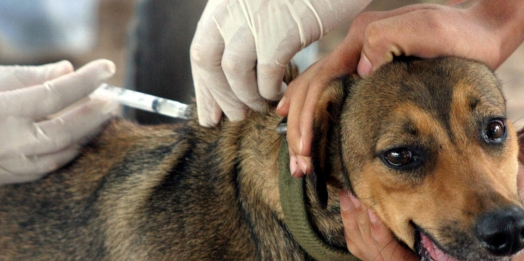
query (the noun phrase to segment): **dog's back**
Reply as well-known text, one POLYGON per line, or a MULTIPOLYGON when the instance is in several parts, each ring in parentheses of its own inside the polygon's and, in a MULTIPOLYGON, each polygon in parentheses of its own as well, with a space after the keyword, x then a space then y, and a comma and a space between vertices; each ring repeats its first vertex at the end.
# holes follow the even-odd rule
MULTIPOLYGON (((253 143, 276 142, 279 136, 266 137, 263 133, 273 133, 278 117, 273 115, 270 120, 255 124, 244 123, 228 124, 226 132, 215 129, 201 128, 195 121, 183 126, 140 127, 124 121, 114 120, 95 142, 85 147, 82 156, 69 165, 37 182, 0 187, 0 259, 7 260, 72 260, 209 260, 218 257, 224 260, 251 260, 286 259, 278 252, 266 252, 267 246, 285 249, 297 247, 275 213, 266 206, 257 205, 257 198, 267 196, 269 192, 237 186, 241 181, 237 172, 244 161, 253 159, 242 159, 243 153, 251 155, 276 155, 263 149, 278 150, 275 146, 257 146, 253 143), (238 144, 241 133, 250 137, 247 144, 238 144), (252 132, 253 127, 268 130, 252 132), (267 229, 280 236, 269 235, 267 229)), ((276 158, 259 158, 260 172, 276 170, 276 158)), ((265 181, 253 179, 253 186, 260 185, 265 181)), ((302 259, 305 254, 299 254, 294 260, 302 259)), ((252 117, 268 117, 258 114, 252 117)), ((264 188, 272 186, 269 182, 264 188)))

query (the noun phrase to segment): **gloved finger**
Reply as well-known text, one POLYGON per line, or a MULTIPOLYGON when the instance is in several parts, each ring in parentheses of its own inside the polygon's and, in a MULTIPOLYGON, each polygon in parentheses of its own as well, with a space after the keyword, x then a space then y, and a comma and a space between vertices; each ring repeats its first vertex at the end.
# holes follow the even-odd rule
POLYGON ((259 90, 260 95, 266 99, 276 101, 282 98, 287 88, 287 86, 282 80, 285 73, 285 65, 291 61, 289 59, 282 64, 280 63, 270 64, 257 64, 257 75, 259 90))
POLYGON ((210 88, 211 93, 217 103, 222 109, 224 113, 229 119, 231 121, 239 121, 244 119, 246 115, 247 111, 247 106, 239 100, 232 90, 229 85, 227 86, 214 86, 218 88, 210 88))
POLYGON ((192 74, 195 87, 195 93, 196 99, 199 124, 206 127, 210 127, 216 125, 220 120, 222 116, 222 111, 220 107, 211 94, 208 88, 204 87, 201 81, 199 74, 193 70, 192 74))
POLYGON ((193 74, 195 80, 195 84, 199 84, 195 89, 197 101, 197 109, 200 123, 204 126, 213 126, 217 124, 223 111, 231 121, 238 121, 243 119, 247 111, 247 107, 239 100, 229 86, 221 69, 217 69, 214 71, 194 71, 193 74), (212 82, 211 79, 219 80, 216 82, 212 82))
POLYGON ((290 62, 293 57, 302 47, 300 40, 297 40, 297 37, 286 37, 277 48, 269 50, 267 49, 275 44, 266 44, 264 39, 258 39, 257 46, 257 82, 260 95, 266 99, 271 100, 277 100, 281 99, 288 86, 282 81, 285 71, 286 65, 290 62))
POLYGON ((69 105, 85 97, 99 87, 102 82, 114 74, 115 70, 115 66, 111 61, 105 60, 97 60, 86 65, 73 73, 62 76, 52 80, 48 81, 43 84, 21 89, 5 92, 0 95, 0 115, 9 115, 35 119, 40 119, 57 112, 63 109, 69 105))
POLYGON ((118 108, 118 104, 114 102, 94 99, 78 105, 62 113, 51 119, 37 123, 11 120, 6 122, 14 129, 22 130, 21 132, 11 133, 6 130, 4 134, 0 133, 6 137, 13 136, 12 140, 20 140, 15 144, 0 148, 0 158, 10 155, 24 155, 28 156, 52 153, 63 149, 79 142, 99 132, 102 124, 112 117, 114 111, 118 108), (23 141, 18 137, 24 137, 23 141), (17 125, 18 128, 12 127, 17 125))
MULTIPOLYGON (((77 106, 50 120, 37 123, 42 132, 47 138, 45 141, 40 143, 32 148, 33 154, 42 154, 51 151, 57 151, 76 143, 79 143, 99 132, 103 124, 112 117, 120 105, 113 101, 107 101, 94 99, 88 101, 84 104, 77 106)), ((25 152, 26 156, 30 153, 25 152)))
POLYGON ((257 28, 258 38, 256 38, 257 64, 257 83, 261 96, 269 100, 277 100, 281 99, 287 87, 282 81, 285 71, 286 66, 291 60, 293 56, 312 42, 318 40, 323 34, 324 27, 319 23, 315 8, 309 3, 298 1, 294 2, 276 1, 270 4, 268 8, 277 8, 283 12, 276 16, 270 16, 273 21, 266 26, 257 28), (297 25, 290 27, 286 25, 297 25))
POLYGON ((231 89, 222 69, 222 55, 224 51, 224 40, 217 27, 217 24, 212 21, 204 21, 199 24, 194 38, 192 42, 190 51, 192 72, 194 81, 197 104, 197 108, 200 124, 204 126, 213 126, 217 124, 221 117, 222 111, 232 120, 239 120, 243 119, 246 111, 245 105, 239 100, 231 89))
POLYGON ((14 183, 29 182, 40 179, 48 173, 57 169, 65 165, 77 156, 79 152, 80 146, 74 145, 60 151, 42 155, 26 157, 28 156, 10 157, 0 160, 0 184, 7 184, 14 183))
POLYGON ((264 99, 260 94, 257 86, 255 69, 256 61, 256 55, 254 39, 251 31, 247 27, 239 30, 234 37, 239 39, 233 41, 229 41, 225 48, 222 60, 222 67, 228 82, 230 85, 232 90, 240 101, 256 111, 265 111, 266 107, 266 103, 264 99))
POLYGON ((60 76, 73 72, 73 67, 69 61, 61 61, 60 62, 37 66, 0 66, 0 91, 8 91, 43 83, 43 82, 54 79, 60 76))

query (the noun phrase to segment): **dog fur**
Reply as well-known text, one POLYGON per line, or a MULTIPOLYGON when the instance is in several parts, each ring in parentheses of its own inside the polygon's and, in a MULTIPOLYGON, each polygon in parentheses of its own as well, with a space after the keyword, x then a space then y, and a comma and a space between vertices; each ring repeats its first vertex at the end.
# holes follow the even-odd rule
MULTIPOLYGON (((195 117, 184 125, 140 126, 121 120, 113 120, 99 136, 83 148, 83 153, 73 162, 41 180, 24 184, 0 186, 0 260, 312 260, 311 256, 300 247, 288 230, 281 206, 278 187, 278 152, 283 138, 274 131, 281 118, 273 112, 274 104, 268 104, 268 113, 249 112, 246 120, 239 122, 224 121, 216 128, 202 128, 195 117)), ((522 243, 507 253, 494 252, 479 235, 479 223, 511 222, 512 228, 523 230, 524 212, 517 193, 518 146, 515 128, 505 118, 505 103, 498 81, 487 67, 475 62, 454 58, 439 58, 430 60, 403 59, 384 66, 364 81, 352 75, 335 79, 322 94, 315 116, 312 156, 315 179, 307 179, 307 190, 309 215, 316 231, 326 243, 337 249, 346 249, 337 193, 342 189, 350 190, 366 205, 370 207, 404 244, 425 258, 431 257, 421 242, 421 237, 430 238, 434 245, 455 258, 462 260, 497 260, 503 256, 510 256, 522 248, 522 243)))

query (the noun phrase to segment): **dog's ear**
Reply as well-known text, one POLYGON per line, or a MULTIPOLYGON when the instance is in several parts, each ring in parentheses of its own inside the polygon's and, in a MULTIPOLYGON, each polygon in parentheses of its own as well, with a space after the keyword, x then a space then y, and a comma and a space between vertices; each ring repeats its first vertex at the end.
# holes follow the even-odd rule
POLYGON ((327 207, 328 196, 327 189, 327 179, 333 169, 332 166, 333 162, 330 156, 338 154, 339 138, 338 132, 340 115, 343 104, 348 92, 347 85, 351 84, 349 77, 345 77, 333 80, 323 92, 317 106, 314 121, 314 133, 312 147, 312 161, 313 169, 312 173, 308 175, 308 179, 314 188, 317 201, 322 208, 327 207))

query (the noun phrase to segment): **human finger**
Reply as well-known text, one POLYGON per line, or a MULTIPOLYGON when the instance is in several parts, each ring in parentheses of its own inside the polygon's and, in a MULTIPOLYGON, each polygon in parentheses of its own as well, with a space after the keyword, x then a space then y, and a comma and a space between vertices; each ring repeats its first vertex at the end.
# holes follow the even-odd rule
MULTIPOLYGON (((236 121, 243 119, 246 112, 246 107, 236 96, 229 84, 222 68, 222 57, 225 47, 225 42, 215 22, 206 20, 199 23, 195 36, 192 42, 190 52, 192 72, 194 81, 198 115, 200 124, 204 126, 215 126, 219 121, 223 111, 231 120, 236 121)), ((225 8, 224 6, 219 8, 225 8)))
POLYGON ((353 237, 353 234, 361 235, 358 238, 360 239, 356 244, 362 251, 364 255, 364 259, 376 260, 380 255, 380 250, 375 242, 373 242, 373 238, 371 234, 371 223, 369 215, 369 209, 358 200, 351 192, 347 192, 353 206, 353 217, 356 222, 356 227, 358 227, 358 232, 354 231, 349 237, 353 237))
POLYGON ((391 261, 417 261, 420 259, 413 252, 402 245, 400 243, 394 236, 392 232, 385 226, 372 210, 368 210, 368 213, 371 226, 371 234, 372 238, 377 246, 379 253, 380 257, 384 260, 391 261))
POLYGON ((364 77, 388 62, 392 61, 394 57, 401 55, 429 58, 444 56, 457 56, 482 61, 495 70, 507 56, 505 51, 501 50, 505 45, 500 43, 493 31, 494 25, 491 20, 483 18, 474 8, 461 8, 449 6, 425 4, 411 6, 407 12, 387 17, 370 23, 366 28, 361 58, 358 67, 358 74, 364 77))
POLYGON ((286 64, 290 62, 290 59, 283 64, 279 63, 271 64, 264 64, 258 63, 257 66, 258 88, 261 95, 263 97, 266 99, 275 101, 281 99, 284 93, 287 88, 287 86, 282 80, 284 76, 286 64))
POLYGON ((361 259, 365 258, 365 248, 361 247, 361 243, 364 242, 360 227, 357 220, 358 212, 357 206, 354 205, 354 201, 351 199, 350 192, 342 191, 339 194, 341 211, 342 219, 344 227, 344 232, 348 249, 353 255, 361 259))
POLYGON ((88 64, 74 72, 46 82, 42 84, 26 88, 9 91, 0 94, 0 106, 1 108, 0 115, 8 115, 36 119, 40 119, 57 112, 63 109, 67 106, 85 97, 99 87, 102 82, 114 74, 115 70, 114 64, 107 60, 98 60, 88 64))
POLYGON ((73 67, 69 61, 61 61, 60 62, 37 66, 0 66, 0 91, 8 91, 43 83, 43 82, 54 79, 60 76, 73 72, 73 67))
POLYGON ((0 133, 3 137, 13 136, 12 141, 20 137, 24 138, 13 144, 5 146, 0 149, 0 157, 4 157, 10 155, 22 155, 29 156, 52 153, 63 149, 81 141, 97 133, 100 129, 103 123, 107 121, 113 114, 118 107, 118 104, 112 101, 94 99, 78 105, 58 115, 51 119, 35 123, 28 119, 20 119, 11 117, 7 118, 4 124, 8 124, 11 128, 4 128, 0 133), (19 130, 14 134, 10 129, 19 130))
POLYGON ((341 212, 348 249, 352 253, 359 258, 363 260, 386 261, 412 261, 419 260, 417 256, 411 251, 400 244, 395 238, 392 233, 381 221, 372 210, 368 209, 365 205, 361 204, 357 198, 349 192, 340 192, 341 212))
POLYGON ((17 157, 11 157, 0 159, 0 184, 4 184, 28 182, 40 179, 48 173, 68 163, 78 155, 80 146, 73 145, 63 150, 46 154, 29 156, 21 155, 17 157))
POLYGON ((299 178, 305 175, 305 174, 299 164, 297 157, 292 150, 288 148, 289 152, 290 160, 290 173, 293 177, 298 178, 299 178))
POLYGON ((259 92, 257 85, 257 77, 255 69, 256 61, 257 59, 255 49, 255 44, 253 36, 249 28, 243 27, 234 35, 235 39, 231 39, 225 48, 222 60, 222 67, 228 82, 232 90, 239 100, 252 109, 258 111, 265 111, 266 107, 266 102, 259 92))
MULTIPOLYGON (((291 82, 285 96, 282 98, 277 107, 277 113, 283 116, 287 116, 287 132, 286 136, 290 153, 294 157, 290 158, 290 164, 300 169, 300 172, 292 172, 291 174, 297 177, 307 174, 307 169, 305 169, 300 164, 299 166, 298 157, 302 157, 300 150, 300 129, 298 128, 300 119, 294 115, 298 114, 297 111, 300 111, 303 105, 300 101, 304 100, 307 94, 307 90, 301 90, 299 85, 296 81, 305 80, 309 76, 314 74, 309 74, 302 77, 302 80, 300 77, 291 82)), ((301 163, 305 162, 302 158, 301 163)), ((311 68, 307 70, 315 70, 311 68)), ((305 88, 310 87, 306 85, 305 88)))
POLYGON ((394 57, 404 54, 408 56, 414 55, 420 57, 427 58, 432 57, 443 52, 443 50, 453 48, 452 41, 456 41, 457 37, 452 37, 451 39, 443 38, 442 34, 446 31, 454 28, 450 26, 448 21, 438 21, 444 17, 436 18, 440 15, 435 13, 441 8, 431 5, 427 5, 423 8, 419 9, 375 21, 371 23, 366 27, 364 40, 362 50, 362 56, 359 62, 358 71, 360 75, 365 77, 374 70, 383 65, 392 61, 394 57), (426 33, 429 31, 433 32, 430 34, 426 33))
POLYGON ((358 50, 358 39, 346 39, 351 43, 342 45, 334 50, 330 55, 314 64, 309 68, 290 84, 277 108, 277 113, 284 116, 288 116, 288 125, 287 138, 290 149, 294 152, 301 163, 302 172, 308 174, 311 170, 311 144, 313 137, 313 124, 315 112, 317 105, 323 90, 328 86, 329 82, 336 78, 354 71, 360 54, 358 50), (349 48, 341 48, 344 46, 349 48))

